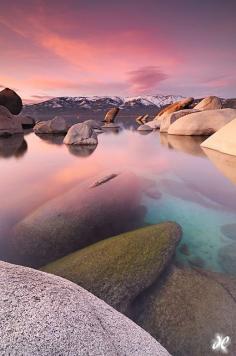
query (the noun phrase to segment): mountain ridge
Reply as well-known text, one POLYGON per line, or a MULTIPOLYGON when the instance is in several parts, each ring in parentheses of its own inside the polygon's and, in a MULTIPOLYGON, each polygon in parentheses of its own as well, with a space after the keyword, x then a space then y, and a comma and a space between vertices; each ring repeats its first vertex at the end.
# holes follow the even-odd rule
POLYGON ((119 107, 122 113, 144 112, 145 113, 156 112, 164 106, 168 105, 183 98, 181 95, 165 95, 159 94, 157 95, 150 95, 129 97, 115 96, 86 96, 70 97, 66 96, 62 97, 57 97, 35 104, 30 104, 24 105, 23 114, 51 115, 55 115, 63 113, 78 114, 91 112, 99 114, 102 114, 112 107, 119 107))

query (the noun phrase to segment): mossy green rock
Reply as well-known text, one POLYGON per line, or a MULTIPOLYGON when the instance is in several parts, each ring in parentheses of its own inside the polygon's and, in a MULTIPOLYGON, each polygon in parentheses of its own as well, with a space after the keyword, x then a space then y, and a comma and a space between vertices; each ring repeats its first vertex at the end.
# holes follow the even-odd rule
POLYGON ((122 312, 126 311, 129 304, 136 296, 155 281, 169 263, 175 252, 176 246, 181 238, 181 227, 175 223, 168 222, 150 226, 116 236, 100 242, 78 251, 47 265, 42 268, 43 271, 58 275, 74 282, 88 290, 122 312))
POLYGON ((135 322, 148 332, 166 347, 172 355, 181 356, 198 356, 202 355, 210 356, 215 354, 211 347, 215 334, 219 334, 230 337, 231 343, 228 349, 228 355, 236 355, 236 278, 221 274, 209 272, 199 269, 194 270, 180 269, 175 267, 168 270, 162 278, 138 297, 133 304, 129 315, 135 322))

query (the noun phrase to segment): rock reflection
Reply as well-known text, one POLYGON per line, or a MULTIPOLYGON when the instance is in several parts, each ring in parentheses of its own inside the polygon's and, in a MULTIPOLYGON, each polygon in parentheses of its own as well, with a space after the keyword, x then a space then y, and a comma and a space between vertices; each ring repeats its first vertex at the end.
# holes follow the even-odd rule
POLYGON ((15 157, 18 158, 22 157, 27 151, 28 148, 27 143, 24 139, 24 135, 18 134, 5 138, 0 138, 0 157, 5 158, 15 157))
POLYGON ((205 157, 206 156, 200 145, 205 139, 205 137, 197 136, 185 136, 171 135, 160 133, 160 141, 162 145, 166 146, 170 149, 172 149, 186 153, 195 156, 205 157))
POLYGON ((63 143, 63 142, 65 135, 48 134, 45 134, 41 135, 37 134, 38 137, 42 140, 49 144, 56 145, 62 145, 63 143))
POLYGON ((226 177, 233 183, 236 184, 236 157, 234 156, 229 155, 213 150, 205 148, 203 148, 204 151, 207 156, 221 173, 226 177))
POLYGON ((67 145, 68 150, 72 155, 80 157, 87 157, 91 155, 96 149, 97 147, 97 145, 67 145))

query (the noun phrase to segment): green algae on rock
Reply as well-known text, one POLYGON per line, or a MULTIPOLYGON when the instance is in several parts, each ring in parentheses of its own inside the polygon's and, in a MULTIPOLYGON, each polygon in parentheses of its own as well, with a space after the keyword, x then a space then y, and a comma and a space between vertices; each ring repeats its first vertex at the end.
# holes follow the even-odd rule
POLYGON ((181 227, 175 223, 167 222, 143 228, 113 237, 95 244, 71 254, 48 265, 42 268, 43 271, 55 274, 70 280, 80 285, 108 303, 120 311, 125 312, 130 302, 140 293, 157 279, 173 257, 177 245, 181 236, 181 227))

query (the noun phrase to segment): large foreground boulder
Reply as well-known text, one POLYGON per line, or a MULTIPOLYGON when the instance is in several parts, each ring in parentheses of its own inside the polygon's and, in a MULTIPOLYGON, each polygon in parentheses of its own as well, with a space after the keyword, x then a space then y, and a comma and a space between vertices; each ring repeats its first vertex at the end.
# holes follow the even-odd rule
POLYGON ((162 120, 160 120, 160 132, 165 133, 163 132, 168 132, 168 130, 171 124, 172 124, 180 118, 193 113, 198 112, 199 112, 198 110, 190 109, 183 109, 185 110, 180 110, 175 112, 164 115, 162 120))
POLYGON ((44 267, 43 271, 55 274, 70 280, 88 290, 121 312, 125 312, 130 302, 147 287, 148 287, 158 278, 173 256, 178 242, 181 236, 181 229, 177 224, 169 222, 143 228, 114 237, 97 243, 65 257, 50 264, 44 267))
POLYGON ((100 126, 95 121, 91 120, 87 120, 87 121, 72 126, 65 137, 63 143, 69 145, 97 145, 98 141, 97 136, 97 132, 96 134, 95 129, 100 129, 100 126))
POLYGON ((168 356, 168 352, 146 332, 126 317, 82 288, 70 282, 58 277, 24 267, 9 264, 4 262, 0 262, 0 282, 1 286, 0 303, 0 351, 2 355, 48 356, 65 355, 71 356, 78 355, 100 356, 105 355, 127 355, 134 356, 147 355, 168 356))
POLYGON ((0 137, 3 136, 10 136, 14 134, 23 133, 23 131, 21 123, 18 117, 14 117, 5 106, 0 106, 0 137))
POLYGON ((180 118, 171 125, 168 130, 168 134, 179 135, 210 135, 214 133, 220 129, 225 125, 231 121, 236 117, 236 109, 221 109, 219 110, 207 110, 196 113, 190 114, 180 118))
POLYGON ((196 110, 213 110, 222 109, 222 103, 221 99, 215 96, 209 96, 200 101, 194 108, 196 110))
POLYGON ((46 203, 17 224, 13 229, 12 233, 7 240, 8 249, 14 256, 14 262, 34 266, 42 266, 67 254, 101 240, 139 227, 144 225, 143 219, 145 215, 145 208, 141 205, 142 191, 142 181, 135 175, 129 172, 120 174, 115 178, 101 185, 94 187, 94 183, 98 181, 101 177, 95 177, 78 185, 68 192, 46 203))
POLYGON ((228 349, 229 355, 236 355, 236 278, 232 278, 216 273, 209 273, 199 270, 188 270, 173 268, 162 280, 146 291, 136 300, 133 310, 133 319, 154 337, 174 355, 185 356, 213 355, 216 353, 212 349, 212 341, 217 333, 231 338, 231 343, 228 349))
POLYGON ((166 107, 159 112, 156 118, 163 115, 163 114, 167 114, 171 113, 188 108, 194 101, 194 98, 190 97, 188 98, 186 98, 172 104, 166 107))
POLYGON ((1 105, 7 108, 13 115, 17 115, 21 112, 22 108, 22 101, 19 95, 14 91, 8 88, 6 88, 0 92, 0 105, 1 105))
MULTIPOLYGON (((233 120, 223 127, 213 135, 211 136, 201 144, 201 146, 207 148, 215 150, 220 152, 223 153, 231 155, 236 156, 236 109, 235 112, 234 120, 233 120)), ((232 109, 227 109, 230 110, 234 110, 232 109)))

